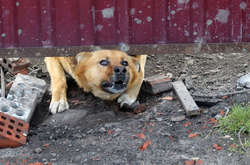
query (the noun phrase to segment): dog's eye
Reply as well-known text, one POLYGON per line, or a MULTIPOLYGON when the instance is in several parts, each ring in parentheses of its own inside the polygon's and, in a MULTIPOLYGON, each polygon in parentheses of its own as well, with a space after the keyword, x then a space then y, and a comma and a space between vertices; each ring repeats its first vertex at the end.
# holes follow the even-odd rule
POLYGON ((108 60, 101 60, 100 63, 101 65, 106 66, 110 63, 109 62, 108 60))
POLYGON ((121 65, 126 66, 128 66, 128 62, 127 61, 123 61, 122 60, 121 65))

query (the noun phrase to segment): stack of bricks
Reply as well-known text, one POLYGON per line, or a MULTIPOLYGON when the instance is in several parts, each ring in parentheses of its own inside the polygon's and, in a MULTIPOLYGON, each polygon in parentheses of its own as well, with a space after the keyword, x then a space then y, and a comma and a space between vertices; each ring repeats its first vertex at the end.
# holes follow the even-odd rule
POLYGON ((26 143, 26 137, 28 133, 29 123, 33 114, 37 104, 41 101, 44 94, 46 90, 46 83, 44 80, 40 79, 27 75, 18 74, 6 98, 2 97, 0 99, 0 148, 9 147, 16 147, 26 143))

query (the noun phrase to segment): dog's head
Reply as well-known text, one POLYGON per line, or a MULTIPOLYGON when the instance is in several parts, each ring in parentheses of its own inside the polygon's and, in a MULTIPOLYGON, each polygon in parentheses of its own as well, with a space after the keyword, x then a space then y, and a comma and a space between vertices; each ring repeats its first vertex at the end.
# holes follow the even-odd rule
POLYGON ((128 56, 125 52, 114 50, 100 50, 93 52, 85 52, 79 53, 76 57, 77 65, 76 69, 76 73, 81 80, 86 82, 88 87, 90 87, 92 92, 97 96, 102 98, 102 95, 115 95, 117 96, 122 93, 126 91, 131 85, 137 79, 141 69, 140 66, 139 56, 128 56))

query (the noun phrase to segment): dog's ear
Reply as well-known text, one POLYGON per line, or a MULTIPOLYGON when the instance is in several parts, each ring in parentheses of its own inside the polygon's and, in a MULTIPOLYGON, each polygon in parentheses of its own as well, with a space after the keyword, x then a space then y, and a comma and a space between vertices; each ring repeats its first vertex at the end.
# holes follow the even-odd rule
POLYGON ((78 65, 81 61, 82 61, 87 57, 88 57, 92 56, 92 52, 81 52, 77 54, 75 58, 78 65))
POLYGON ((138 72, 141 72, 142 68, 144 70, 145 65, 146 61, 147 55, 133 55, 132 58, 133 63, 135 64, 138 72))

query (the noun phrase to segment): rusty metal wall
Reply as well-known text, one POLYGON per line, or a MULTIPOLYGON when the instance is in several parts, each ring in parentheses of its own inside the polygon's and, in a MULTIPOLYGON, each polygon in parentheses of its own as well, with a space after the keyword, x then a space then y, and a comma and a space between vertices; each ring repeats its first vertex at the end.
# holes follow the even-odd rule
POLYGON ((246 42, 250 41, 250 7, 249 0, 0 0, 0 48, 27 47, 59 47, 95 45, 118 45, 122 43, 131 44, 157 44, 180 43, 216 43, 239 42, 246 42))

